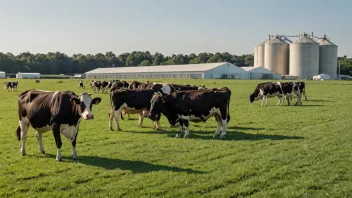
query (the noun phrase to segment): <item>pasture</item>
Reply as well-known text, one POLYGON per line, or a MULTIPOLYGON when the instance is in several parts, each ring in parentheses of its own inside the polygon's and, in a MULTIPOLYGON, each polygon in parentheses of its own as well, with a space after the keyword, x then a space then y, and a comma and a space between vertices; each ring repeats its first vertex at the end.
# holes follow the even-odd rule
MULTIPOLYGON (((34 80, 18 80, 19 87, 17 92, 0 91, 0 168, 0 197, 69 197, 73 196, 86 197, 203 197, 352 197, 352 142, 351 93, 352 82, 340 81, 306 82, 307 101, 303 101, 303 106, 287 106, 287 102, 282 106, 276 106, 278 98, 269 98, 267 107, 260 107, 260 101, 249 104, 249 95, 260 81, 222 80, 166 80, 173 83, 186 84, 205 85, 209 88, 228 86, 232 92, 230 107, 231 119, 228 125, 227 135, 225 139, 212 138, 217 124, 213 117, 204 124, 190 122, 190 138, 175 138, 177 128, 170 128, 164 115, 160 122, 164 131, 156 131, 152 129, 152 121, 145 118, 142 129, 137 127, 138 115, 131 115, 132 120, 122 120, 120 124, 122 132, 112 132, 108 130, 109 94, 92 94, 102 98, 102 103, 93 107, 95 120, 81 121, 77 141, 77 151, 78 159, 75 163, 72 158, 70 141, 62 136, 63 144, 62 149, 63 163, 55 161, 56 147, 52 132, 44 133, 43 144, 46 152, 45 156, 39 153, 34 130, 30 127, 27 138, 26 156, 22 157, 20 153, 20 143, 16 138, 15 132, 18 125, 17 104, 17 96, 23 91, 34 88, 45 90, 71 90, 78 94, 83 91, 78 89, 78 80, 46 80, 41 80, 40 84, 36 84, 34 80)), ((88 80, 84 80, 87 92, 92 92, 89 88, 88 80)), ((6 80, 0 80, 2 86, 6 80)))

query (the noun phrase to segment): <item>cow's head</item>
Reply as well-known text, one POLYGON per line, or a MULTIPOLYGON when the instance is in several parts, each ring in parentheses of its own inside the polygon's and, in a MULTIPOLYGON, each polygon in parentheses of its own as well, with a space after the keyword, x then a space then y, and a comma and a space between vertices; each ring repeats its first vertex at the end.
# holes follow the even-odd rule
POLYGON ((251 104, 252 103, 256 100, 256 95, 254 94, 250 94, 249 96, 251 104))
POLYGON ((150 102, 151 104, 148 116, 148 118, 151 118, 153 120, 158 119, 155 116, 160 114, 162 111, 163 106, 167 99, 165 95, 164 95, 160 92, 156 92, 153 96, 150 102))
POLYGON ((92 112, 92 107, 93 103, 95 105, 100 103, 101 102, 101 98, 97 97, 98 98, 91 99, 91 94, 86 93, 82 93, 78 98, 71 98, 71 100, 72 104, 77 105, 79 105, 79 112, 83 119, 87 120, 94 119, 94 116, 92 112))

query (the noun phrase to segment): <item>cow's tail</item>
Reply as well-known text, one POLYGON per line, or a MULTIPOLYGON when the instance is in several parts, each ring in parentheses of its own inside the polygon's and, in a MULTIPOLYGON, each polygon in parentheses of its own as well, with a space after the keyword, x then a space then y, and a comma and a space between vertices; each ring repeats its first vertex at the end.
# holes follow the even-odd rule
POLYGON ((16 132, 17 138, 19 142, 21 139, 21 128, 22 127, 18 126, 16 132))

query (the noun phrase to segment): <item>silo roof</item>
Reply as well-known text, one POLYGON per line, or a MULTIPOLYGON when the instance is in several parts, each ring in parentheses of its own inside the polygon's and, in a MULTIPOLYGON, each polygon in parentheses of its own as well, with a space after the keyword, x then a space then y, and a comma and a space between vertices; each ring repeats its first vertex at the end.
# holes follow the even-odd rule
POLYGON ((259 43, 259 47, 261 45, 266 45, 264 44, 268 42, 268 40, 266 40, 260 44, 259 43))
POLYGON ((338 46, 330 41, 331 40, 326 39, 319 39, 319 41, 318 41, 321 46, 338 46))
POLYGON ((317 42, 313 40, 313 39, 306 36, 302 36, 302 37, 298 39, 298 40, 293 43, 295 44, 317 44, 317 42))
POLYGON ((280 38, 276 37, 272 38, 272 39, 268 41, 268 43, 273 44, 287 44, 285 41, 280 38))

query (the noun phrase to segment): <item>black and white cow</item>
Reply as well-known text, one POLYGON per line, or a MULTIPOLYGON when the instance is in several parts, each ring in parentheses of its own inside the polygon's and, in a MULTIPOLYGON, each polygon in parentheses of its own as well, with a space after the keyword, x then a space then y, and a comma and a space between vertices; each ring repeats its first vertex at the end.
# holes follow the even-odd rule
MULTIPOLYGON (((111 109, 109 115, 109 129, 113 132, 112 123, 113 118, 115 121, 117 131, 121 131, 121 129, 118 120, 121 113, 126 112, 130 114, 139 114, 139 119, 138 126, 142 128, 143 119, 148 115, 148 111, 150 107, 150 102, 155 92, 151 89, 143 90, 121 89, 112 89, 110 93, 110 99, 111 109)), ((155 119, 151 119, 155 122, 154 123, 153 129, 160 129, 160 125, 159 122, 160 118, 160 114, 157 114, 155 119)))
POLYGON ((307 100, 307 98, 305 90, 306 90, 305 87, 305 82, 295 82, 298 86, 299 90, 300 89, 302 97, 304 94, 305 100, 306 102, 307 100))
POLYGON ((194 86, 189 85, 185 85, 173 84, 169 84, 173 87, 178 91, 194 90, 198 90, 205 89, 207 88, 203 85, 204 86, 198 86, 192 85, 194 86))
POLYGON ((99 93, 102 87, 102 82, 100 81, 94 81, 92 80, 90 84, 92 89, 93 94, 95 91, 95 93, 99 93))
POLYGON ((85 88, 83 81, 79 80, 81 81, 78 81, 79 87, 80 88, 86 89, 85 88))
POLYGON ((78 133, 78 127, 81 119, 88 120, 94 119, 92 112, 92 106, 100 103, 102 98, 97 98, 91 99, 90 94, 86 93, 82 93, 78 95, 71 91, 51 91, 27 90, 19 95, 18 100, 18 105, 19 125, 17 129, 17 134, 18 140, 22 140, 21 149, 21 154, 25 156, 25 143, 29 126, 32 126, 35 131, 36 129, 36 135, 40 153, 45 154, 45 153, 42 143, 42 133, 53 131, 54 136, 57 148, 57 153, 56 160, 62 161, 61 150, 62 143, 60 133, 64 135, 67 138, 71 140, 72 146, 72 150, 73 160, 77 159, 76 148, 76 141, 78 133))
MULTIPOLYGON (((284 95, 284 98, 286 98, 288 102, 288 105, 290 105, 290 101, 292 100, 292 97, 296 96, 297 98, 296 106, 297 105, 302 105, 301 98, 301 91, 297 83, 295 82, 276 82, 281 85, 281 88, 284 95)), ((279 95, 278 96, 279 99, 283 96, 279 95)))
POLYGON ((12 91, 16 91, 18 86, 18 82, 5 82, 4 91, 10 91, 8 90, 12 91))
POLYGON ((282 96, 277 104, 277 105, 281 105, 284 101, 285 97, 284 93, 282 91, 281 84, 276 82, 264 82, 266 83, 262 83, 258 84, 252 94, 250 94, 249 98, 251 103, 252 103, 257 100, 262 99, 261 107, 263 104, 265 100, 265 106, 267 106, 267 101, 268 97, 282 96))
POLYGON ((207 90, 191 90, 174 92, 169 95, 160 93, 161 92, 155 93, 150 103, 151 103, 150 111, 148 117, 152 118, 161 113, 166 116, 171 126, 175 126, 177 122, 180 124, 179 131, 175 137, 179 137, 181 131, 183 126, 185 127, 185 132, 184 137, 189 137, 189 131, 188 129, 190 120, 198 119, 204 122, 214 116, 218 124, 214 137, 219 135, 221 126, 223 128, 220 137, 225 137, 227 125, 230 119, 229 111, 229 107, 231 95, 231 91, 226 87, 219 89, 216 88, 207 90))

